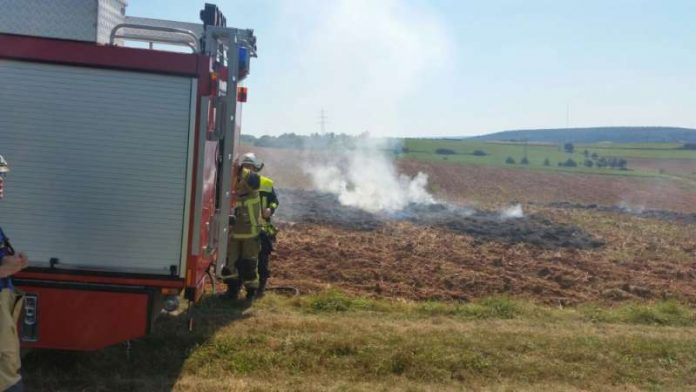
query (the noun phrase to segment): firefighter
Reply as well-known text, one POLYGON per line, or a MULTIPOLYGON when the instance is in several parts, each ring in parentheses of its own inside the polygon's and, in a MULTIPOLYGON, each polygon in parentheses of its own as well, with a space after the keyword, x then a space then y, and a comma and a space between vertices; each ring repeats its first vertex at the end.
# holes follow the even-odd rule
POLYGON ((246 298, 249 303, 254 300, 259 284, 257 269, 258 265, 260 222, 261 217, 259 192, 260 178, 258 174, 246 167, 241 167, 237 164, 234 169, 238 173, 234 187, 236 194, 235 208, 230 218, 230 233, 227 254, 226 265, 223 271, 223 280, 228 286, 228 290, 225 296, 231 299, 237 299, 243 285, 246 290, 246 298))
MULTIPOLYGON (((23 391, 23 385, 20 373, 20 345, 16 326, 21 312, 23 297, 14 288, 11 276, 28 266, 27 256, 23 253, 16 254, 4 233, 0 227, 0 391, 23 391)), ((2 156, 0 156, 0 201, 4 196, 5 179, 10 170, 9 166, 2 156)))
MULTIPOLYGON (((261 225, 261 231, 259 235, 260 245, 261 249, 258 258, 259 287, 257 293, 257 298, 263 297, 266 288, 267 281, 270 276, 270 256, 273 250, 273 245, 276 239, 277 229, 272 223, 271 218, 280 204, 274 189, 274 183, 271 178, 261 175, 260 178, 260 186, 261 210, 262 214, 261 225)), ((254 153, 247 153, 242 157, 241 166, 258 173, 263 169, 264 164, 259 162, 254 153)))

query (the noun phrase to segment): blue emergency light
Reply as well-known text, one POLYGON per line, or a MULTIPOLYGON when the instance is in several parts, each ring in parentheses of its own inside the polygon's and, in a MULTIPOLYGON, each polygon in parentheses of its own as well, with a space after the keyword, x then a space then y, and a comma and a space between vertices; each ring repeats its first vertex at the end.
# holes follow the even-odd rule
POLYGON ((238 68, 238 76, 239 80, 243 79, 249 74, 250 68, 250 57, 249 50, 244 47, 240 47, 238 54, 239 63, 238 68))

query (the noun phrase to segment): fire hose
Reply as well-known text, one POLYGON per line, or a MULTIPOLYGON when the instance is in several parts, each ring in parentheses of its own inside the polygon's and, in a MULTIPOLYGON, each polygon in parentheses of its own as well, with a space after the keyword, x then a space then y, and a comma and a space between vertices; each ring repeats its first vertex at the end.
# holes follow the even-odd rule
MULTIPOLYGON (((299 296, 300 292, 299 288, 292 286, 270 286, 266 287, 266 291, 271 291, 276 292, 280 294, 285 294, 291 296, 299 296)), ((215 274, 213 265, 212 264, 206 273, 211 284, 212 294, 215 295, 216 293, 216 285, 217 279, 215 274)), ((220 276, 220 279, 224 279, 226 276, 220 276)))

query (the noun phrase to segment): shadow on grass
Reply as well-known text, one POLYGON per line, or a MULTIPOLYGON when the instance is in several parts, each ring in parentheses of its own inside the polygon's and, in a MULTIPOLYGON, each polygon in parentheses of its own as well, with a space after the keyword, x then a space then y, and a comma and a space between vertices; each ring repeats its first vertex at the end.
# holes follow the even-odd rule
POLYGON ((91 352, 79 352, 44 350, 36 350, 27 354, 23 361, 23 372, 27 390, 34 391, 171 391, 186 364, 187 357, 197 348, 206 344, 217 331, 237 321, 248 317, 247 307, 240 303, 209 296, 194 306, 194 327, 192 332, 188 332, 188 318, 186 312, 176 315, 161 314, 155 323, 152 333, 146 337, 130 342, 130 350, 126 343, 91 352))

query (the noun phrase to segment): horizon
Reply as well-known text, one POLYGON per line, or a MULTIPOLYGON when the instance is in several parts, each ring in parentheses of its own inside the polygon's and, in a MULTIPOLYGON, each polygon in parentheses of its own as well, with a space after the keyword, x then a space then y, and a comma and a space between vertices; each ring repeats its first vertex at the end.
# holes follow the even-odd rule
MULTIPOLYGON (((446 139, 450 138, 453 139, 483 137, 500 133, 515 132, 526 132, 530 131, 534 132, 551 131, 549 132, 569 131, 607 129, 653 129, 657 132, 668 130, 682 130, 692 132, 696 132, 696 128, 668 126, 657 126, 653 125, 645 126, 619 126, 605 126, 583 127, 560 128, 514 129, 498 130, 480 134, 468 135, 432 135, 426 136, 422 135, 404 136, 394 136, 382 135, 376 136, 369 134, 367 135, 372 138, 409 138, 446 139)), ((323 133, 315 131, 308 132, 283 131, 274 134, 266 133, 258 133, 254 134, 248 133, 243 133, 244 135, 251 136, 258 138, 265 136, 275 137, 292 134, 300 136, 323 135, 331 134, 340 135, 359 136, 359 133, 353 133, 337 131, 327 131, 323 133)))
MULTIPOLYGON (((337 0, 329 2, 314 0, 240 2, 236 0, 221 0, 217 2, 231 26, 256 29, 260 57, 254 60, 248 81, 249 101, 245 106, 243 129, 248 134, 320 131, 319 113, 323 108, 328 118, 325 131, 359 133, 367 131, 378 136, 408 137, 419 136, 470 136, 514 129, 565 128, 617 126, 625 124, 659 124, 676 127, 696 128, 696 118, 691 107, 696 100, 696 52, 689 49, 696 36, 691 22, 696 18, 696 3, 683 0, 664 2, 619 0, 609 3, 597 0, 558 2, 543 0, 524 2, 509 0, 481 3, 446 0, 431 2, 412 0, 337 0)), ((146 2, 132 2, 126 11, 129 15, 196 22, 204 1, 154 0, 146 2)))

